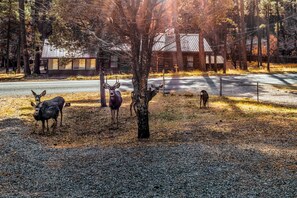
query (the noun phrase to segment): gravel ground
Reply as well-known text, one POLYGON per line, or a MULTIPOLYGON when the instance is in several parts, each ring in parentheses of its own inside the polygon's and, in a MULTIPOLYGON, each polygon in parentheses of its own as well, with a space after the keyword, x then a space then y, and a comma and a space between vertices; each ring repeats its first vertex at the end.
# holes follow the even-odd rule
POLYGON ((28 130, 19 119, 0 120, 0 197, 297 197, 297 150, 282 152, 282 148, 275 148, 273 152, 262 152, 252 145, 240 145, 222 144, 210 145, 202 143, 181 143, 177 144, 144 142, 129 146, 74 148, 50 148, 38 142, 32 135, 28 135, 28 130))

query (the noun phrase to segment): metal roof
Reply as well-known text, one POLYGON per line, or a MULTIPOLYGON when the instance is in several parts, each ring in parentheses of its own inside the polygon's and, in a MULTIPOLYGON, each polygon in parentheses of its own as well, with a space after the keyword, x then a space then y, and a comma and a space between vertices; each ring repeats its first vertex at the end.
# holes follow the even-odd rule
MULTIPOLYGON (((86 53, 79 49, 72 51, 61 48, 57 48, 52 45, 51 46, 47 40, 46 40, 43 47, 42 54, 42 58, 96 58, 95 52, 94 54, 86 53)), ((155 39, 155 43, 153 47, 153 51, 156 52, 175 52, 176 50, 175 34, 170 35, 168 35, 164 33, 158 35, 155 39)), ((180 34, 181 40, 181 44, 182 52, 199 52, 199 35, 197 34, 180 34)), ((111 48, 112 50, 119 51, 123 50, 128 51, 131 49, 128 45, 124 45, 120 47, 116 47, 111 48)), ((204 46, 205 52, 212 52, 212 50, 205 38, 204 40, 204 46)))
POLYGON ((72 51, 61 48, 57 48, 52 45, 51 46, 47 40, 46 40, 44 44, 42 52, 42 57, 40 58, 96 58, 96 55, 94 54, 86 53, 81 50, 74 50, 72 51))
MULTIPOLYGON (((153 47, 153 51, 173 52, 177 51, 176 50, 175 34, 170 35, 166 35, 165 33, 158 35, 155 40, 156 42, 153 47)), ((180 34, 182 52, 199 52, 199 34, 180 34)), ((212 52, 212 49, 204 37, 203 42, 204 40, 204 46, 205 52, 212 52)))

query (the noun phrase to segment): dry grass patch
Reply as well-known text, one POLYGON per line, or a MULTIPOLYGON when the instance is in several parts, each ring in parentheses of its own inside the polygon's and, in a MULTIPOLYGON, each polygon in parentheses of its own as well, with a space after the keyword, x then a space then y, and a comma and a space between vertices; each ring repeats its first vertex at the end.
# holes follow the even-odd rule
MULTIPOLYGON (((239 98, 222 98, 211 95, 210 102, 210 108, 199 108, 199 101, 198 96, 184 96, 184 94, 173 94, 168 96, 157 95, 150 104, 150 121, 151 137, 147 142, 150 144, 175 144, 200 142, 206 144, 234 144, 240 146, 248 145, 253 147, 253 144, 255 149, 260 148, 266 152, 268 147, 286 155, 286 151, 296 153, 297 145, 297 109, 292 107, 288 107, 277 105, 258 103, 252 100, 239 98), (263 145, 266 145, 265 150, 263 145)), ((129 108, 130 100, 130 93, 125 92, 123 96, 124 103, 120 111, 120 120, 119 129, 114 130, 110 128, 110 112, 109 108, 101 108, 99 102, 99 95, 96 93, 81 93, 65 94, 61 95, 72 105, 64 109, 64 126, 58 127, 55 134, 41 134, 41 125, 38 129, 39 134, 32 134, 34 122, 32 115, 33 111, 29 101, 33 101, 33 97, 11 98, 4 98, 0 100, 1 105, 0 109, 2 113, 0 119, 15 118, 21 119, 29 128, 28 134, 51 147, 63 148, 68 147, 103 146, 129 146, 139 144, 137 137, 137 124, 135 116, 130 116, 129 108)), ((54 95, 47 95, 44 100, 54 97, 54 95)))

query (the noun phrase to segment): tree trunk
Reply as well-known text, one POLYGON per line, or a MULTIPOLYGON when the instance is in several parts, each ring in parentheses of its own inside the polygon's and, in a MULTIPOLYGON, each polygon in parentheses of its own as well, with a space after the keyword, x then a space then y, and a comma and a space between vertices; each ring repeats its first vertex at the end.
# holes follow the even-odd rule
POLYGON ((19 33, 18 39, 17 54, 17 66, 16 73, 18 73, 18 75, 21 71, 21 36, 19 33))
POLYGON ((252 61, 253 53, 253 41, 254 37, 252 34, 251 38, 250 47, 250 54, 249 52, 250 56, 249 61, 250 63, 252 61))
POLYGON ((10 37, 11 29, 11 8, 12 10, 11 0, 9 0, 9 5, 8 20, 7 33, 6 54, 6 73, 9 73, 10 58, 9 54, 10 56, 10 39, 11 35, 10 37))
POLYGON ((257 20, 256 18, 257 22, 257 29, 258 27, 257 34, 258 46, 258 50, 256 51, 258 51, 257 55, 258 59, 258 63, 257 65, 258 67, 262 66, 262 41, 261 43, 262 39, 262 33, 260 27, 260 23, 259 8, 260 0, 256 0, 256 3, 257 7, 256 5, 257 20))
POLYGON ((241 37, 242 37, 241 41, 241 45, 242 61, 242 69, 244 70, 248 70, 247 61, 246 44, 245 28, 244 15, 244 0, 240 0, 240 15, 241 37))
POLYGON ((177 63, 179 70, 184 70, 183 59, 182 55, 181 42, 180 34, 178 25, 177 20, 178 11, 177 4, 179 2, 175 1, 172 3, 173 9, 173 14, 172 18, 173 22, 173 26, 175 31, 175 36, 176 48, 177 52, 176 53, 176 57, 177 63))
POLYGON ((199 67, 201 71, 206 71, 206 60, 204 46, 204 34, 203 30, 200 30, 199 37, 199 67))
MULTIPOLYGON (((224 45, 223 54, 224 62, 223 69, 223 73, 226 74, 227 60, 227 35, 224 35, 224 45)), ((235 66, 236 68, 236 64, 235 62, 235 66)))
POLYGON ((40 74, 40 70, 41 58, 41 53, 38 46, 37 48, 36 48, 36 49, 34 61, 34 74, 40 74))
POLYGON ((275 54, 276 58, 276 62, 279 63, 279 49, 280 45, 279 41, 280 37, 280 21, 281 19, 279 11, 279 0, 276 0, 275 9, 276 9, 277 17, 276 30, 277 44, 277 48, 275 54))
POLYGON ((105 89, 103 87, 105 75, 104 74, 104 62, 103 53, 101 49, 100 49, 98 53, 97 52, 97 56, 96 63, 99 68, 100 87, 100 99, 101 107, 107 107, 106 100, 105 89))
POLYGON ((268 3, 267 8, 267 13, 266 17, 267 17, 266 29, 267 45, 267 71, 270 72, 270 29, 269 20, 270 16, 269 11, 270 7, 268 3))
POLYGON ((26 31, 25 22, 25 14, 24 10, 25 10, 24 0, 19 0, 19 12, 21 35, 21 42, 24 66, 24 72, 25 76, 27 76, 31 75, 31 71, 29 63, 29 55, 27 47, 26 31))

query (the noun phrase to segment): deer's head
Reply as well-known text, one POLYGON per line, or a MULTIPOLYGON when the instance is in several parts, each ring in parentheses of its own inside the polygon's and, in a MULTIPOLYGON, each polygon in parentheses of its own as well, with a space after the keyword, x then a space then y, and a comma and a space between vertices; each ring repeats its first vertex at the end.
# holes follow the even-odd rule
POLYGON ((116 93, 115 92, 116 89, 120 87, 120 83, 118 82, 117 82, 112 86, 111 87, 108 83, 104 83, 103 86, 104 89, 108 89, 110 94, 110 97, 114 97, 116 93))
POLYGON ((164 87, 163 86, 163 84, 159 85, 160 86, 156 86, 153 84, 152 83, 149 89, 150 91, 155 91, 157 94, 159 92, 160 88, 164 87), (152 90, 152 89, 153 89, 154 90, 152 90))
POLYGON ((41 96, 42 97, 46 95, 46 90, 45 90, 40 94, 36 94, 32 89, 31 91, 34 97, 37 104, 41 102, 40 98, 41 100, 41 96))
POLYGON ((31 102, 31 106, 35 109, 35 111, 33 115, 35 117, 36 117, 40 114, 40 110, 42 106, 42 103, 38 103, 36 104, 33 102, 31 102))

